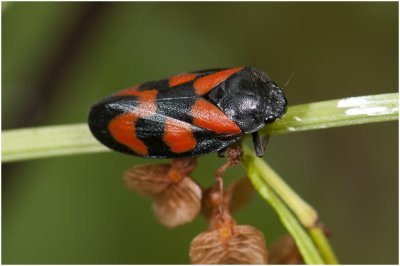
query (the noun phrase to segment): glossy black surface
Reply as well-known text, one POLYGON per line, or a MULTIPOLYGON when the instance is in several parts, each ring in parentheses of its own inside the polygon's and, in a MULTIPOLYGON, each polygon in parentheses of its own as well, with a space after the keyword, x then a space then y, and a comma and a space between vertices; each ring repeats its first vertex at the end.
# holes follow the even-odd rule
POLYGON ((229 78, 207 94, 205 98, 217 106, 234 121, 236 122, 244 133, 252 133, 257 131, 263 127, 266 123, 270 123, 282 116, 286 111, 287 101, 282 89, 275 84, 266 74, 252 67, 247 67, 229 78))

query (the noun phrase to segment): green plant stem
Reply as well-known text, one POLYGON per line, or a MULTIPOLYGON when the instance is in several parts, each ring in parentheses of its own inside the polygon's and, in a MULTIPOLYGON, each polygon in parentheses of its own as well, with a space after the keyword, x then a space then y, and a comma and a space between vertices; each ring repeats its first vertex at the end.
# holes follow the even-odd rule
POLYGON ((289 108, 283 119, 278 119, 273 123, 268 125, 261 130, 262 135, 272 135, 309 130, 329 128, 333 127, 346 126, 379 122, 398 120, 399 104, 399 98, 398 93, 385 94, 366 96, 353 97, 341 99, 310 103, 292 106, 289 108))
POLYGON ((50 157, 74 154, 107 151, 109 149, 99 144, 99 143, 91 134, 87 125, 85 124, 77 124, 73 125, 68 125, 54 126, 9 130, 2 132, 2 162, 8 162, 26 160, 30 159, 50 157))
MULTIPOLYGON (((284 117, 267 126, 262 130, 262 134, 267 135, 280 134, 299 131, 368 123, 398 120, 398 93, 356 97, 291 106, 284 117)), ((30 128, 2 131, 2 162, 8 162, 73 154, 84 153, 100 152, 109 150, 98 143, 92 136, 86 124, 69 125, 30 128)))
POLYGON ((257 157, 252 150, 243 144, 243 158, 242 162, 247 170, 247 174, 252 181, 257 191, 276 211, 287 229, 294 239, 306 263, 310 264, 315 264, 314 260, 316 255, 311 253, 318 251, 322 256, 324 263, 329 264, 338 264, 336 257, 327 239, 317 224, 318 215, 315 210, 294 192, 272 168, 263 160, 257 157), (311 237, 314 242, 310 243, 307 239, 311 237))
MULTIPOLYGON (((296 194, 294 190, 289 187, 277 173, 262 159, 256 157, 248 146, 243 145, 243 152, 245 156, 252 156, 252 162, 254 165, 255 170, 274 191, 279 195, 298 218, 304 227, 308 228, 315 227, 318 219, 318 215, 314 208, 304 201, 301 197, 296 194)), ((246 162, 245 165, 247 167, 246 162)))
POLYGON ((311 228, 309 231, 321 254, 322 254, 323 258, 327 264, 338 264, 338 260, 331 247, 330 244, 325 236, 325 235, 320 227, 314 227, 316 228, 311 228))
POLYGON ((323 264, 325 263, 320 254, 317 247, 301 224, 296 218, 294 214, 290 211, 283 201, 279 197, 266 183, 260 175, 254 160, 255 156, 244 154, 243 161, 246 167, 247 173, 258 193, 275 209, 283 224, 295 241, 306 264, 323 264))

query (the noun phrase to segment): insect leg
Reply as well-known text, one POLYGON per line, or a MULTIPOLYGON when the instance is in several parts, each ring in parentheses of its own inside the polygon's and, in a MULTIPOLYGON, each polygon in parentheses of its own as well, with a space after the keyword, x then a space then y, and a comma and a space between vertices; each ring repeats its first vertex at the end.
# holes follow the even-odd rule
POLYGON ((227 147, 224 148, 218 151, 218 157, 223 158, 224 158, 227 150, 227 147))
POLYGON ((224 207, 224 197, 223 184, 223 180, 222 176, 226 170, 230 167, 234 167, 240 163, 240 161, 242 153, 240 146, 232 146, 227 148, 227 157, 228 161, 218 168, 216 172, 216 178, 220 199, 219 214, 221 219, 223 219, 224 207))
POLYGON ((254 147, 256 154, 257 157, 263 157, 264 153, 264 149, 263 144, 261 141, 260 136, 258 131, 253 133, 252 134, 252 135, 254 147))

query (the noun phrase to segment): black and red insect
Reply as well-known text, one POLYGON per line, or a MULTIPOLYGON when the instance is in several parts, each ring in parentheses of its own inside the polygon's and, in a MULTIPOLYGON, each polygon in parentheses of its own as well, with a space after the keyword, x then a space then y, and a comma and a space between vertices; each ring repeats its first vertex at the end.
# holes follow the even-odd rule
POLYGON ((94 136, 102 143, 110 148, 120 152, 151 158, 169 158, 188 157, 217 151, 222 152, 230 145, 238 141, 245 133, 252 133, 254 145, 258 156, 262 156, 263 150, 258 131, 267 124, 282 116, 286 112, 287 101, 282 89, 275 84, 266 74, 252 67, 238 67, 236 68, 198 71, 180 74, 169 78, 156 81, 152 81, 120 91, 100 101, 91 107, 89 118, 89 127, 94 136))

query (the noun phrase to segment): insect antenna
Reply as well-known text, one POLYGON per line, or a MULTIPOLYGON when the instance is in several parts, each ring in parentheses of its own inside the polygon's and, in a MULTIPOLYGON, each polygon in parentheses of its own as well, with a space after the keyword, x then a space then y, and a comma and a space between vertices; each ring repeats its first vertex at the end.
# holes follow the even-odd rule
POLYGON ((283 90, 285 90, 292 78, 294 74, 294 72, 292 72, 289 77, 285 83, 283 87, 283 90))

